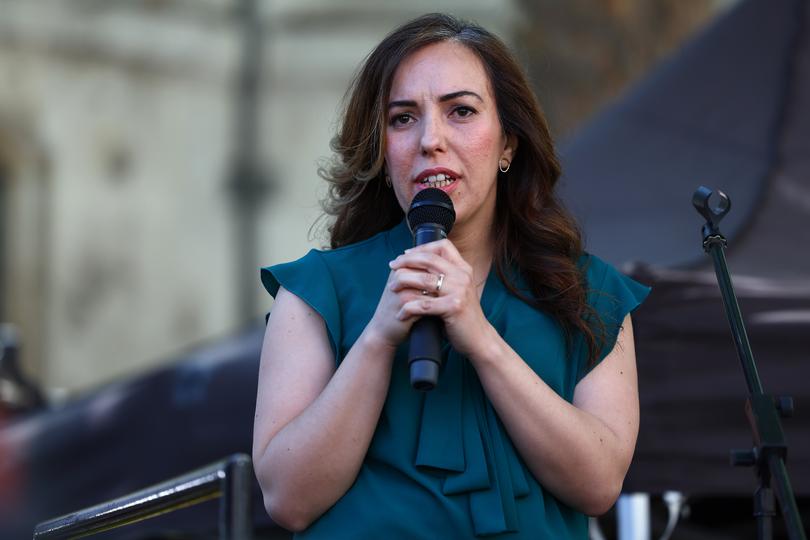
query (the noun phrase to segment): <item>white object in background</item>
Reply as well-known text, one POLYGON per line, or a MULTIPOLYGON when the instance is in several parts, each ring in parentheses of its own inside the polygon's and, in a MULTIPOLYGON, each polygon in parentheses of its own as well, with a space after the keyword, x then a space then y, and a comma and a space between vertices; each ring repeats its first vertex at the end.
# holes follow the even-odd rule
POLYGON ((668 509, 668 523, 665 531, 659 540, 669 540, 674 530, 677 523, 683 512, 684 505, 686 501, 686 497, 682 493, 675 491, 664 491, 662 498, 668 509))
POLYGON ((606 540, 606 539, 602 531, 597 518, 595 517, 589 517, 589 540, 606 540))
POLYGON ((618 540, 650 540, 651 536, 650 521, 650 496, 646 493, 632 493, 628 494, 622 494, 616 504, 617 528, 618 540))

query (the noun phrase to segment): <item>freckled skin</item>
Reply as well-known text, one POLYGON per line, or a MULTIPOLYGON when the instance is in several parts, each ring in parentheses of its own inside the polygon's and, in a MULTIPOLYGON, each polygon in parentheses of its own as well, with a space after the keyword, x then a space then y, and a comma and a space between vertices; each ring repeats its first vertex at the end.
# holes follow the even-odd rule
POLYGON ((386 168, 399 204, 405 211, 420 187, 413 181, 419 173, 430 168, 445 167, 459 174, 456 184, 448 193, 453 201, 456 213, 455 228, 471 226, 475 230, 487 230, 494 218, 498 161, 503 157, 512 160, 512 150, 501 127, 496 104, 489 80, 478 57, 464 46, 453 42, 442 42, 424 47, 406 58, 398 68, 394 77, 388 102, 411 102, 406 106, 389 107, 385 150, 386 168), (442 98, 458 92, 471 93, 447 100, 442 98))

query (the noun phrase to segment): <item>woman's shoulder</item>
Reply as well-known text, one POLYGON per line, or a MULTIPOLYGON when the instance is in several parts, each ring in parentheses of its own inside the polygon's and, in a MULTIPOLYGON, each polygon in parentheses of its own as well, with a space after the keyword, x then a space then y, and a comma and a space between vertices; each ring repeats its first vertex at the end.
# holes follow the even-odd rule
POLYGON ((366 253, 372 253, 377 250, 385 248, 387 244, 386 240, 391 232, 390 228, 389 230, 381 231, 366 239, 356 242, 335 248, 316 249, 312 250, 322 256, 331 259, 339 259, 347 257, 352 257, 366 253))
POLYGON ((583 252, 577 260, 577 266, 587 282, 588 288, 592 288, 598 285, 604 278, 608 272, 619 272, 615 267, 603 259, 589 252, 583 252))
POLYGON ((401 223, 395 227, 379 232, 364 240, 332 249, 313 249, 309 254, 319 257, 330 266, 348 262, 355 266, 365 260, 385 259, 386 263, 401 253, 405 248, 410 247, 407 243, 410 239, 410 234, 407 229, 407 225, 401 223))
POLYGON ((310 249, 304 256, 292 261, 265 267, 262 271, 262 280, 269 291, 275 295, 278 285, 273 277, 290 274, 305 276, 310 280, 317 279, 318 274, 342 275, 347 272, 354 274, 369 266, 376 266, 375 263, 386 264, 405 249, 410 236, 406 225, 400 224, 391 229, 379 232, 362 241, 331 249, 310 249))
POLYGON ((593 254, 586 252, 578 259, 577 264, 584 276, 589 303, 597 308, 606 304, 624 303, 629 306, 628 311, 636 308, 648 295, 650 288, 636 281, 619 270, 612 264, 593 254))

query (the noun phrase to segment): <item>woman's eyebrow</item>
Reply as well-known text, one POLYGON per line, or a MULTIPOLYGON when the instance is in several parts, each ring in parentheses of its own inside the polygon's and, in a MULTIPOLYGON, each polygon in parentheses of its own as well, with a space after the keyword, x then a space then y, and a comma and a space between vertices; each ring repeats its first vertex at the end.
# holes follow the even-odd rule
MULTIPOLYGON (((440 96, 438 101, 443 102, 450 101, 460 97, 471 96, 482 102, 484 101, 482 97, 475 92, 468 90, 461 90, 440 96)), ((395 100, 388 103, 388 109, 399 107, 416 107, 417 104, 415 100, 395 100)))
POLYGON ((398 100, 394 101, 390 101, 388 105, 388 109, 399 107, 416 107, 416 101, 412 100, 398 100))
POLYGON ((476 98, 482 102, 484 101, 480 95, 472 91, 468 90, 462 90, 444 95, 439 98, 439 102, 444 102, 452 100, 461 97, 467 96, 471 96, 476 98))

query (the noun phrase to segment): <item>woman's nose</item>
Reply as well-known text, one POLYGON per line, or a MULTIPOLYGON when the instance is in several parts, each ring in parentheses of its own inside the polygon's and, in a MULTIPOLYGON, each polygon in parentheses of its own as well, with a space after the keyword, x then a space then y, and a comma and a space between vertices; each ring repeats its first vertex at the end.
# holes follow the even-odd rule
POLYGON ((445 150, 446 146, 446 137, 441 119, 439 115, 427 115, 422 124, 421 150, 423 154, 428 155, 445 150))

